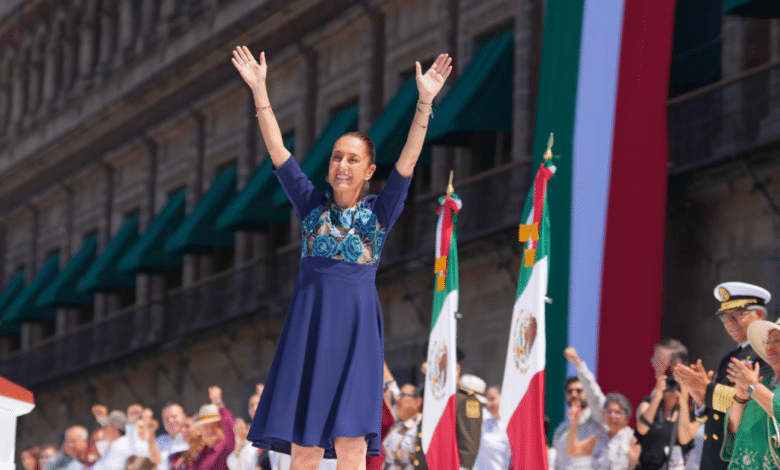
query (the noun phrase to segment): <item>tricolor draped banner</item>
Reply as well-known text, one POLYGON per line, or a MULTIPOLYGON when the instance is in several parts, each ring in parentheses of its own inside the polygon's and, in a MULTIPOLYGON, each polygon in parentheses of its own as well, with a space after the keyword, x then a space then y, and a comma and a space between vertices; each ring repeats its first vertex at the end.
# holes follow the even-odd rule
POLYGON ((516 301, 514 305, 502 388, 503 392, 499 413, 501 419, 505 422, 510 445, 514 470, 527 469, 547 469, 547 452, 544 433, 545 356, 546 352, 545 303, 548 282, 550 243, 550 223, 546 199, 547 183, 556 168, 548 164, 541 164, 524 207, 519 238, 525 245, 520 271, 516 301))
POLYGON ((567 373, 562 351, 568 345, 574 346, 588 364, 593 364, 603 390, 623 392, 634 404, 653 387, 652 377, 625 382, 625 375, 652 355, 652 345, 660 340, 668 147, 666 107, 671 57, 675 0, 548 0, 546 5, 533 154, 542 155, 550 132, 555 134, 556 153, 572 158, 559 168, 549 195, 552 227, 549 297, 554 301, 547 309, 548 323, 557 327, 547 332, 547 412, 554 428, 564 418, 562 388, 567 373))
POLYGON ((435 284, 431 330, 428 348, 422 426, 422 446, 430 470, 451 470, 460 468, 456 432, 456 399, 457 385, 456 320, 455 315, 458 310, 458 266, 456 229, 459 211, 462 206, 460 199, 448 189, 448 194, 440 199, 435 247, 435 284))

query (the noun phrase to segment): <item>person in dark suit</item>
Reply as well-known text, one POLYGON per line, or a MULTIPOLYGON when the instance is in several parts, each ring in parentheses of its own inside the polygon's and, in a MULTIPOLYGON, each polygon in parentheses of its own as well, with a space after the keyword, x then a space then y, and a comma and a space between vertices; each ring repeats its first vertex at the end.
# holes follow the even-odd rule
POLYGON ((754 285, 738 282, 727 282, 719 285, 714 290, 714 295, 721 303, 717 314, 722 321, 726 330, 739 347, 724 356, 716 372, 707 372, 700 361, 692 365, 678 364, 674 369, 674 376, 681 386, 686 388, 695 401, 697 419, 704 424, 704 440, 700 468, 710 470, 725 470, 729 463, 721 458, 723 439, 725 413, 734 401, 736 389, 728 378, 727 366, 731 358, 760 362, 762 377, 772 373, 771 369, 755 352, 748 342, 747 329, 753 322, 765 319, 767 312, 765 307, 772 295, 765 289, 754 285))

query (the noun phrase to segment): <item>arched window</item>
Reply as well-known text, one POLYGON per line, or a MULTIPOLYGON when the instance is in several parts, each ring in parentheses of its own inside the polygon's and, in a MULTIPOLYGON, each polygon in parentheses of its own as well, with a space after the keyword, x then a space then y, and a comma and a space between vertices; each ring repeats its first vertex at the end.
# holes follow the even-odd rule
POLYGON ((47 28, 42 24, 38 29, 32 45, 31 62, 29 65, 30 74, 29 97, 28 111, 33 114, 38 112, 42 103, 44 67, 46 55, 46 46, 47 28))
POLYGON ((13 80, 15 69, 13 59, 14 54, 11 47, 8 45, 0 56, 4 57, 3 61, 0 65, 0 135, 7 135, 9 132, 12 115, 13 80))
POLYGON ((63 69, 63 90, 68 91, 73 88, 78 78, 79 58, 81 40, 80 36, 81 22, 81 15, 80 6, 77 2, 70 10, 67 21, 65 37, 65 49, 63 69))

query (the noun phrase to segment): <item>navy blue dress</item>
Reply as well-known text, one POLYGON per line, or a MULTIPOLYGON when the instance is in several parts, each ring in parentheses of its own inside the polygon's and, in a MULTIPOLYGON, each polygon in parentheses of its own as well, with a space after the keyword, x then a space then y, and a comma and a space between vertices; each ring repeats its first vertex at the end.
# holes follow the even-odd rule
POLYGON ((381 444, 380 432, 382 412, 383 347, 383 326, 380 305, 375 285, 375 276, 381 250, 387 233, 402 211, 411 178, 404 178, 393 168, 386 185, 379 195, 368 196, 353 208, 341 209, 334 203, 331 194, 316 189, 291 156, 275 173, 293 206, 302 226, 301 260, 299 273, 272 364, 248 437, 255 446, 289 454, 292 444, 325 448, 325 458, 335 458, 333 437, 367 437, 368 455, 379 455, 381 444))

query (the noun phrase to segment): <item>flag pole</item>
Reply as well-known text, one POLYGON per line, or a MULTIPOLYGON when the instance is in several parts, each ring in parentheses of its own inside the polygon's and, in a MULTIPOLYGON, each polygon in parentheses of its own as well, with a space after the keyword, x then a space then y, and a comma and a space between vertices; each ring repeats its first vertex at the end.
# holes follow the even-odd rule
POLYGON ((451 196, 454 192, 453 181, 453 175, 454 171, 452 169, 449 174, 449 181, 446 190, 446 194, 447 196, 451 196))

